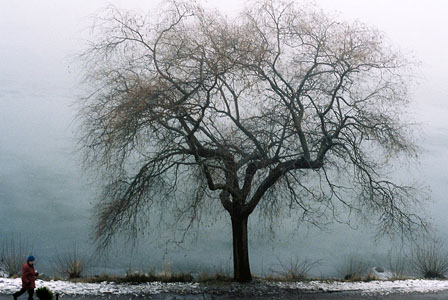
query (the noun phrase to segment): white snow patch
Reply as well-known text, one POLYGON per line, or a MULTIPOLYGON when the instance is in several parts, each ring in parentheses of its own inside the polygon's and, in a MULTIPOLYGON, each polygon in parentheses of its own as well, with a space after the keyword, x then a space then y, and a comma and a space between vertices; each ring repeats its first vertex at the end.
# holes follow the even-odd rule
POLYGON ((288 289, 296 289, 306 291, 340 292, 345 291, 355 291, 364 294, 377 294, 386 295, 392 293, 407 293, 414 292, 427 293, 448 290, 448 281, 440 280, 429 280, 414 279, 410 280, 382 281, 358 282, 337 282, 339 281, 331 282, 317 281, 307 282, 285 283, 273 283, 277 286, 288 289))
MULTIPOLYGON (((118 284, 109 282, 95 283, 76 283, 64 281, 48 281, 36 280, 36 288, 44 286, 49 288, 54 293, 58 293, 68 295, 97 295, 112 294, 119 295, 123 294, 128 295, 159 294, 165 292, 177 293, 194 292, 198 285, 197 283, 168 283, 154 282, 136 285, 126 284, 118 284)), ((0 278, 0 294, 11 294, 19 290, 21 286, 21 278, 11 279, 0 278)))
MULTIPOLYGON (((253 289, 255 291, 268 291, 274 289, 297 290, 309 292, 338 292, 351 291, 358 292, 365 295, 386 295, 392 293, 407 293, 414 292, 427 293, 448 290, 448 281, 444 280, 422 280, 414 279, 412 280, 382 281, 360 282, 319 281, 303 282, 271 282, 259 281, 246 285, 233 284, 228 286, 228 291, 236 292, 241 291, 246 293, 253 289)), ((76 283, 64 281, 48 281, 36 280, 36 288, 46 286, 54 292, 63 295, 103 295, 107 294, 122 295, 145 295, 165 293, 188 294, 208 293, 213 292, 226 293, 226 289, 221 286, 215 288, 210 285, 204 285, 197 283, 168 283, 154 282, 136 285, 126 284, 118 284, 109 282, 95 283, 76 283)), ((11 294, 19 290, 21 286, 21 282, 20 278, 16 279, 0 278, 0 294, 11 294)))
POLYGON ((388 280, 394 277, 393 273, 389 271, 382 267, 374 267, 368 270, 368 276, 372 276, 377 279, 380 280, 388 280))

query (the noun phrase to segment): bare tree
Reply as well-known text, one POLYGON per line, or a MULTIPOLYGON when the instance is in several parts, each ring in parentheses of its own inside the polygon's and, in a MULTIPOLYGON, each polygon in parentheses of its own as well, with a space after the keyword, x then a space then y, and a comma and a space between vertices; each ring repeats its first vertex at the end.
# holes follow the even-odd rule
POLYGON ((3 238, 0 245, 0 271, 2 267, 10 277, 17 276, 19 275, 29 253, 31 253, 32 247, 25 241, 19 237, 11 236, 7 238, 3 238))
POLYGON ((368 270, 371 265, 371 262, 367 261, 361 257, 354 255, 346 256, 344 260, 337 268, 337 271, 341 277, 345 280, 353 281, 357 281, 361 280, 363 276, 367 273, 368 270))
POLYGON ((384 231, 407 233, 426 224, 412 209, 420 200, 414 188, 394 182, 389 175, 392 158, 416 158, 416 150, 403 115, 409 101, 407 72, 410 64, 386 44, 379 32, 360 23, 350 24, 333 20, 318 10, 304 9, 296 5, 267 1, 255 3, 237 19, 230 20, 215 12, 209 12, 194 4, 172 3, 163 12, 153 16, 141 16, 111 8, 99 19, 95 28, 96 38, 82 56, 86 66, 86 81, 92 88, 92 93, 81 102, 80 115, 82 123, 80 130, 86 165, 98 172, 105 184, 97 208, 96 236, 102 245, 108 245, 115 233, 125 231, 135 234, 144 229, 155 204, 173 213, 175 219, 187 221, 187 229, 200 217, 204 207, 219 211, 222 206, 231 218, 233 238, 234 279, 242 282, 251 280, 248 246, 248 218, 258 206, 260 215, 274 220, 282 212, 289 212, 300 221, 319 225, 333 220, 344 222, 352 215, 376 217, 378 228, 384 231))
POLYGON ((302 260, 297 257, 294 259, 290 258, 289 264, 283 262, 278 259, 281 270, 271 270, 272 273, 277 275, 279 279, 287 281, 301 281, 306 280, 312 270, 320 265, 321 261, 317 260, 304 259, 302 260))
POLYGON ((71 250, 67 251, 63 254, 57 254, 54 263, 56 272, 61 275, 66 277, 68 279, 73 279, 82 278, 85 274, 91 261, 79 255, 79 251, 75 245, 71 250))
POLYGON ((412 253, 412 260, 411 267, 416 274, 422 276, 425 278, 435 279, 434 278, 442 279, 446 278, 446 274, 448 273, 448 253, 443 245, 444 244, 437 240, 427 241, 427 243, 417 247, 412 253))

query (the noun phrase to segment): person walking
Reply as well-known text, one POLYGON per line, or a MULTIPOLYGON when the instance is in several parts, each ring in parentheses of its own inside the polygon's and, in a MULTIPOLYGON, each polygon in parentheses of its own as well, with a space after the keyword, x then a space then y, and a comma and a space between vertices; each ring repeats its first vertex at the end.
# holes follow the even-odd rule
POLYGON ((34 291, 35 287, 35 280, 38 275, 34 268, 34 263, 35 259, 34 256, 30 255, 27 259, 26 263, 23 266, 21 276, 22 284, 22 288, 17 292, 13 294, 14 300, 17 300, 17 298, 26 292, 28 292, 28 300, 33 300, 34 291))

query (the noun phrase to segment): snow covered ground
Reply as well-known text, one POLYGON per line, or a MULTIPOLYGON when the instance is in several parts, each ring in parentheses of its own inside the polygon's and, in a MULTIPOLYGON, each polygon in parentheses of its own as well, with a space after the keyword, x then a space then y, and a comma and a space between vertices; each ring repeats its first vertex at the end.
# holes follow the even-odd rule
MULTIPOLYGON (((244 285, 236 283, 215 285, 195 283, 167 283, 155 282, 135 285, 127 284, 119 284, 107 282, 99 283, 75 283, 64 281, 47 281, 37 280, 36 285, 38 287, 46 286, 54 292, 63 295, 83 295, 87 296, 110 295, 153 295, 165 293, 178 294, 219 294, 234 293, 255 295, 277 293, 280 291, 288 291, 299 290, 305 292, 355 292, 366 295, 385 295, 393 293, 409 293, 413 292, 430 293, 448 290, 448 280, 422 280, 415 279, 411 280, 389 281, 353 282, 328 282, 324 281, 296 282, 291 283, 279 282, 255 281, 252 283, 244 285)), ((0 294, 11 294, 20 289, 21 283, 21 279, 16 279, 0 278, 0 294)))

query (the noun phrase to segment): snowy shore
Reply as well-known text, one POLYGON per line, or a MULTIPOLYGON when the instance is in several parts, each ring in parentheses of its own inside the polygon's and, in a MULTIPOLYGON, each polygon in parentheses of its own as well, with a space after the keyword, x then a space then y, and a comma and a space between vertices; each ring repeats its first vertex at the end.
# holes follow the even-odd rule
MULTIPOLYGON (((37 280, 36 285, 38 288, 44 286, 61 295, 81 295, 88 296, 111 295, 132 295, 136 296, 149 295, 154 295, 166 293, 184 295, 188 294, 192 295, 197 294, 213 294, 217 295, 224 294, 255 295, 278 294, 285 291, 312 292, 356 292, 365 295, 387 295, 393 293, 430 293, 448 290, 448 280, 422 280, 415 279, 411 280, 383 281, 357 282, 321 281, 299 282, 276 282, 262 281, 258 280, 246 285, 235 283, 224 284, 190 283, 168 283, 154 282, 134 285, 130 284, 118 284, 110 282, 94 283, 76 283, 64 281, 47 281, 37 280)), ((10 294, 20 289, 21 283, 20 279, 16 279, 0 278, 0 293, 5 295, 10 294)))

